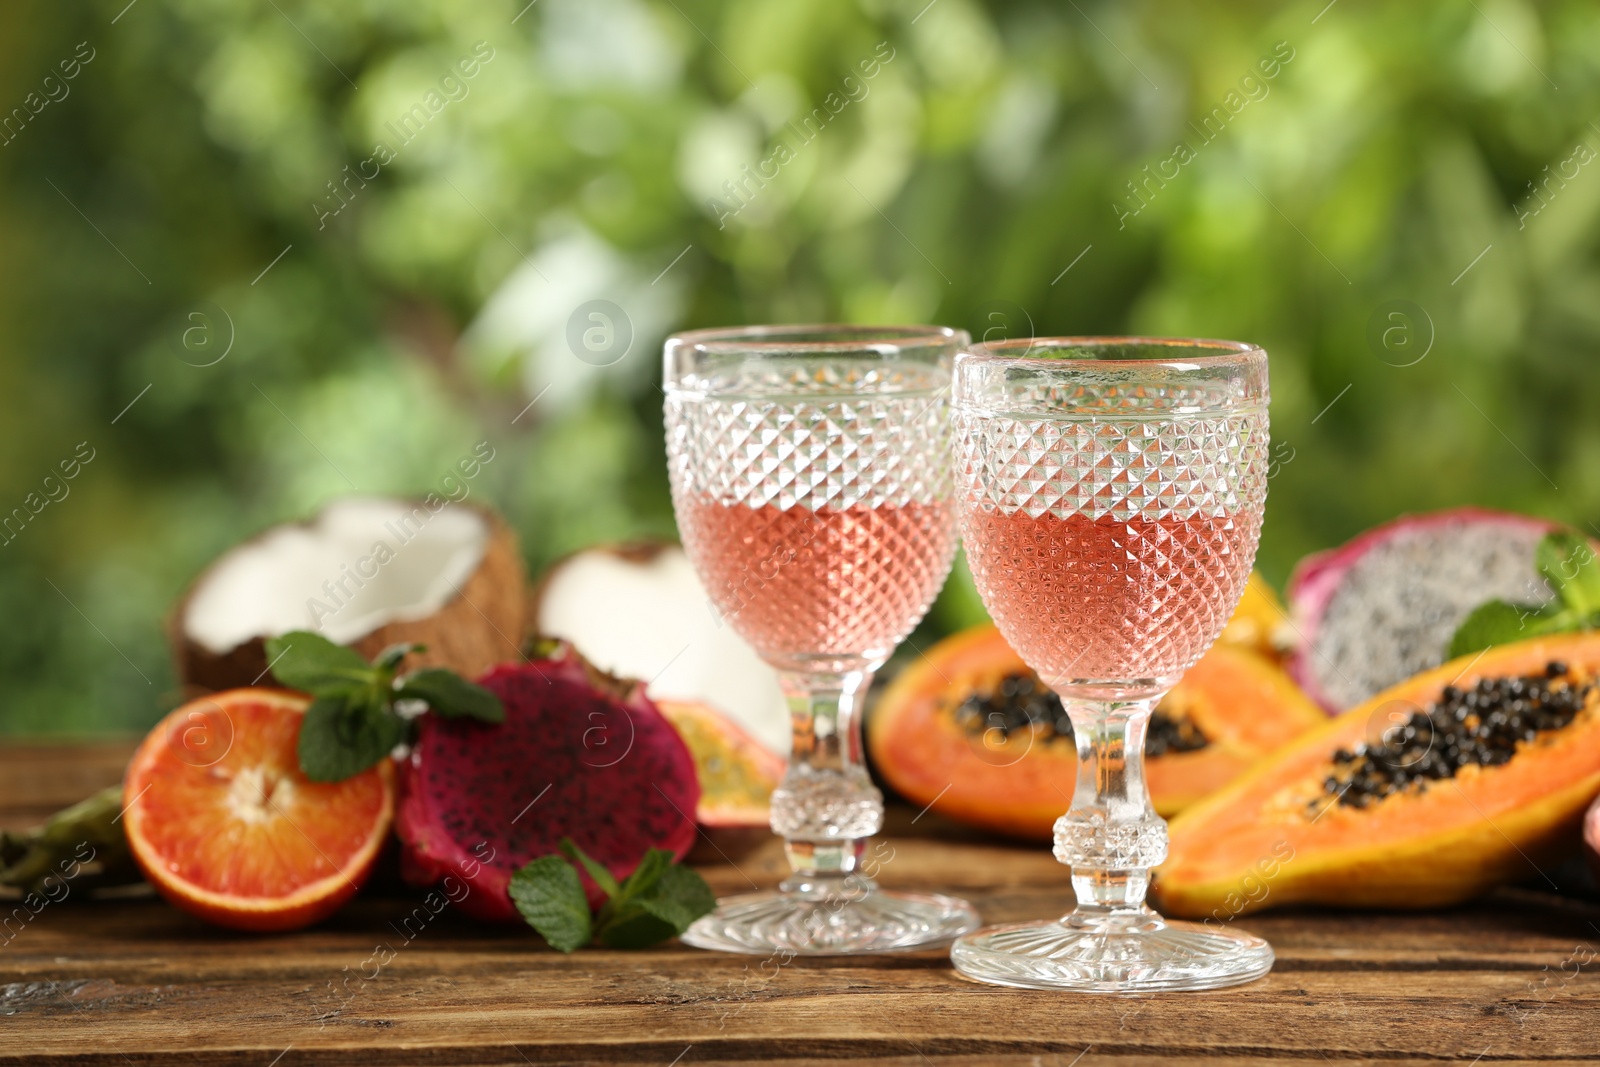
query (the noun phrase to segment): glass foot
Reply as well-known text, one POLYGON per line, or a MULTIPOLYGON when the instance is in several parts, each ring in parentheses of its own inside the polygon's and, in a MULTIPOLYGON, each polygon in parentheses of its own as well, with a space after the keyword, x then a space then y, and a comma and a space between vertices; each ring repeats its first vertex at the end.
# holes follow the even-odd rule
POLYGON ((1214 989, 1254 980, 1269 972, 1275 955, 1266 941, 1243 932, 1218 930, 1191 923, 1169 922, 1148 911, 1136 921, 1066 920, 995 926, 958 939, 952 947, 951 958, 958 973, 988 984, 1038 989, 1061 989, 1085 992, 1126 993, 1214 989))
POLYGON ((765 955, 777 952, 817 956, 887 952, 941 945, 980 926, 976 910, 963 899, 941 895, 892 892, 875 889, 855 896, 828 896, 774 891, 724 898, 714 912, 696 921, 680 940, 698 948, 728 952, 765 955))

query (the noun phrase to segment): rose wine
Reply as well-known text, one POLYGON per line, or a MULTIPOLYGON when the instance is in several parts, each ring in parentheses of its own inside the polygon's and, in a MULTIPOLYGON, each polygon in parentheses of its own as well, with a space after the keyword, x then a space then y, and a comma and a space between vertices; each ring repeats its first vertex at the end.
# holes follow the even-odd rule
POLYGON ((1170 685, 1199 658, 1221 630, 1244 588, 1253 562, 1263 518, 1268 434, 1265 408, 1187 413, 1181 418, 1150 415, 1037 418, 958 413, 962 491, 961 530, 976 586, 1003 634, 1029 665, 1051 686, 1154 681, 1170 685))
POLYGON ((1077 774, 1070 808, 1053 826, 1053 855, 1070 870, 1077 908, 1067 916, 991 928, 956 939, 950 957, 962 976, 996 985, 1111 993, 1212 989, 1256 978, 1270 970, 1274 953, 1262 939, 1208 924, 1168 923, 1144 904, 1151 872, 1169 856, 1167 826, 1152 805, 1144 767, 1148 729, 1157 702, 1215 640, 1244 590, 1258 545, 1267 487, 1268 431, 1266 353, 1240 343, 1152 338, 1060 338, 983 346, 957 360, 954 408, 961 527, 975 584, 1005 638, 1061 697, 1077 740, 1077 774))
POLYGON ((1230 515, 1157 518, 1042 514, 977 510, 965 516, 964 533, 970 567, 985 603, 1009 642, 1049 685, 1075 680, 1120 681, 1147 678, 1176 678, 1198 659, 1224 625, 1248 578, 1261 522, 1260 510, 1230 515))
POLYGON ((728 897, 684 932, 683 942, 700 948, 773 956, 854 954, 940 944, 979 925, 972 906, 954 897, 878 889, 866 844, 883 826, 884 798, 865 769, 861 716, 874 673, 928 609, 950 566, 956 543, 949 413, 950 368, 967 335, 941 327, 799 326, 697 331, 669 339, 664 354, 665 432, 674 510, 684 547, 715 613, 774 667, 790 713, 792 743, 787 769, 771 797, 770 826, 783 841, 793 874, 772 891, 728 897))
POLYGON ((885 656, 926 611, 942 583, 953 551, 954 531, 949 502, 780 509, 773 505, 721 504, 705 496, 695 496, 678 512, 681 533, 719 614, 760 651, 771 656, 866 654, 870 659, 885 656))
POLYGON ((955 549, 946 369, 925 363, 772 359, 752 361, 709 380, 684 382, 668 395, 665 413, 675 510, 684 545, 719 614, 776 666, 806 670, 815 658, 881 662, 926 612, 946 575, 955 549))

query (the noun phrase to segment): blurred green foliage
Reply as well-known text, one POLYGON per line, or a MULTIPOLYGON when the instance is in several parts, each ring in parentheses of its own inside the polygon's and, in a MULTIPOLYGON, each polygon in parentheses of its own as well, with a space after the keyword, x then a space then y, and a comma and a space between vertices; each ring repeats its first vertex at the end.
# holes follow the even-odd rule
MULTIPOLYGON (((242 537, 342 493, 426 490, 485 437, 499 450, 473 491, 512 518, 534 567, 592 541, 672 531, 660 435, 658 345, 673 328, 764 320, 938 321, 986 334, 1138 332, 1254 339, 1272 353, 1276 464, 1260 566, 1279 583, 1299 556, 1401 512, 1474 501, 1586 524, 1600 513, 1600 268, 1600 167, 1579 160, 1600 142, 1600 8, 1581 0, 1305 4, 782 0, 351 0, 111 0, 80 4, 13 3, 0 12, 0 109, 21 108, 0 138, 0 513, 14 508, 85 441, 95 457, 0 553, 0 731, 53 733, 143 729, 176 697, 160 624, 170 605, 206 561, 242 537), (634 329, 628 356, 605 368, 576 359, 565 338, 572 310, 594 298, 619 304, 634 329), (746 179, 803 118, 820 107, 828 122, 768 179, 746 179), (1270 79, 1259 62, 1288 54, 1270 79), (373 171, 378 141, 394 153, 373 171)), ((927 624, 928 637, 982 611, 958 577, 927 624)))

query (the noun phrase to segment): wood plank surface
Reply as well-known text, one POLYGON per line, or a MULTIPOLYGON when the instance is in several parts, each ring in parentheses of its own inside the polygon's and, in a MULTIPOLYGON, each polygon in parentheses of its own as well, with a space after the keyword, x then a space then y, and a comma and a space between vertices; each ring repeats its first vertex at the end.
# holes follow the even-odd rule
MULTIPOLYGON (((1509 889, 1469 907, 1427 914, 1283 913, 1238 920, 1273 943, 1279 960, 1269 977, 1247 986, 1212 993, 1101 997, 999 989, 965 982, 939 951, 873 958, 781 961, 706 953, 674 945, 643 952, 552 952, 528 929, 485 927, 445 911, 420 929, 401 926, 419 898, 392 883, 360 898, 328 924, 293 935, 257 937, 213 929, 152 898, 51 903, 0 948, 0 1064, 475 1064, 614 1063, 647 1064, 818 1063, 845 1059, 864 1064, 1155 1064, 1187 1059, 1213 1064, 1395 1063, 1580 1063, 1600 1057, 1600 905, 1544 892, 1509 889)), ((1057 915, 1071 904, 1065 873, 1042 848, 1003 847, 909 811, 893 811, 887 841, 894 851, 879 877, 885 885, 960 891, 991 922, 1057 915)), ((0 825, 22 825, 117 778, 127 746, 50 747, 7 745, 0 752, 0 825)), ((775 842, 746 857, 701 868, 721 893, 773 884, 784 870, 775 842)))

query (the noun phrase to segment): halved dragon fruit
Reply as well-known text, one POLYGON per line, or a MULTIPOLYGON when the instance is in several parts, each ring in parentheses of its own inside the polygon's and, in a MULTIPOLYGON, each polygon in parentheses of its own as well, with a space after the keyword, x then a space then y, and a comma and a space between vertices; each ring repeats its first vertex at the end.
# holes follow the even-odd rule
MULTIPOLYGON (((559 841, 567 836, 620 880, 630 875, 649 848, 667 849, 681 859, 693 844, 697 831, 694 816, 700 795, 695 762, 679 734, 645 695, 643 683, 616 680, 592 668, 569 646, 562 644, 552 658, 496 667, 478 681, 502 699, 507 716, 501 725, 425 715, 411 756, 401 764, 401 795, 395 826, 403 845, 402 874, 413 884, 434 885, 453 875, 471 887, 462 897, 445 884, 463 912, 487 920, 520 921, 506 890, 511 874, 532 859, 558 852, 559 841)), ((605 895, 583 874, 592 907, 605 895)))
POLYGON ((1531 517, 1476 508, 1461 508, 1414 516, 1405 516, 1361 534, 1344 546, 1309 556, 1300 562, 1290 580, 1287 594, 1299 641, 1288 666, 1302 686, 1330 712, 1351 707, 1394 684, 1442 662, 1456 628, 1471 611, 1486 600, 1497 598, 1527 604, 1544 603, 1555 594, 1534 564, 1536 544, 1555 524, 1531 517))
POLYGON ((1583 825, 1584 850, 1592 876, 1596 883, 1600 885, 1600 799, 1597 799, 1587 812, 1583 825))

